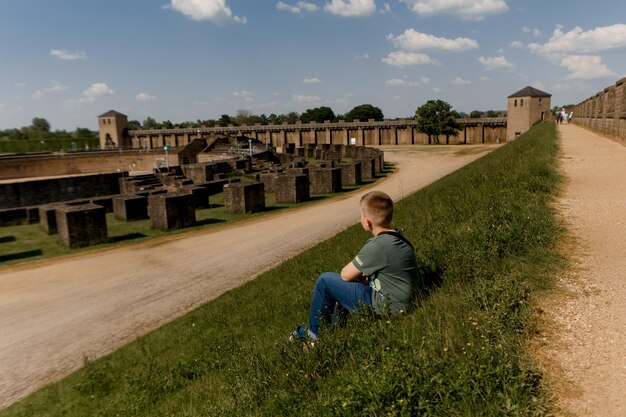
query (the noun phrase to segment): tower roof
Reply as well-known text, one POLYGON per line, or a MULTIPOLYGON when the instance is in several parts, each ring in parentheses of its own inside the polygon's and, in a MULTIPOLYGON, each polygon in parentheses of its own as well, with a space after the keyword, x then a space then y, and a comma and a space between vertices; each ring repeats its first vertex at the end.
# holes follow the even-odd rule
POLYGON ((507 98, 520 97, 552 97, 550 96, 552 95, 537 89, 530 86, 528 86, 511 95, 507 98))
POLYGON ((104 117, 111 117, 122 116, 127 117, 127 116, 121 113, 114 110, 111 110, 107 112, 102 114, 103 115, 98 116, 99 118, 104 117))

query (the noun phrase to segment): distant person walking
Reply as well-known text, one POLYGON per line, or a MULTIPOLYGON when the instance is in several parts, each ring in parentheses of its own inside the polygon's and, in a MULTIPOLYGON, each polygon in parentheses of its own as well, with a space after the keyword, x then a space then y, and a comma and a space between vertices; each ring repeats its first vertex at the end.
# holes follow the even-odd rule
POLYGON ((568 124, 570 123, 573 117, 573 112, 572 110, 569 114, 568 119, 568 124))
POLYGON ((363 195, 360 201, 361 211, 361 224, 364 229, 373 235, 365 244, 353 260, 344 266, 340 274, 333 272, 325 272, 319 276, 315 285, 309 318, 308 326, 298 326, 292 335, 292 340, 313 341, 319 337, 321 324, 330 324, 334 317, 339 320, 344 319, 347 314, 360 306, 370 307, 378 314, 405 312, 412 310, 417 297, 420 283, 415 252, 410 242, 397 230, 391 227, 393 212, 393 202, 387 194, 376 190, 363 195))

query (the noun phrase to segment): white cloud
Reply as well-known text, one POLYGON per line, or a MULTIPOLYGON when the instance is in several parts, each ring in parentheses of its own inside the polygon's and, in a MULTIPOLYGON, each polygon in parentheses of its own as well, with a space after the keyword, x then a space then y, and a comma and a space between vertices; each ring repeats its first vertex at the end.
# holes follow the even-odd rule
POLYGON ((389 4, 388 3, 384 3, 382 8, 378 11, 381 13, 387 13, 391 12, 391 8, 389 4))
POLYGON ((518 41, 513 41, 512 43, 511 41, 510 47, 515 48, 521 49, 524 48, 524 44, 522 42, 518 41))
POLYGON ((313 96, 297 95, 293 95, 291 100, 295 103, 313 103, 320 102, 321 100, 319 96, 313 96))
POLYGON ((492 57, 484 57, 482 56, 477 59, 483 66, 486 70, 507 69, 511 69, 515 65, 508 61, 504 56, 492 57))
POLYGON ((505 0, 400 0, 406 4, 414 12, 419 15, 425 16, 429 16, 441 14, 450 14, 465 20, 482 20, 487 16, 502 13, 510 10, 505 0))
POLYGON ((376 11, 376 6, 374 0, 332 0, 323 7, 325 11, 332 14, 344 17, 357 17, 368 16, 372 14, 376 11))
POLYGON ((390 79, 385 81, 385 85, 387 86, 394 87, 400 86, 413 87, 422 85, 418 82, 410 81, 408 81, 401 79, 393 78, 395 79, 390 79))
POLYGON ((156 99, 156 97, 146 93, 142 92, 141 92, 136 95, 136 100, 144 102, 147 101, 152 101, 156 99))
POLYGON ((478 48, 478 42, 469 38, 463 38, 449 39, 415 31, 414 29, 407 29, 403 34, 395 37, 390 33, 387 37, 396 47, 407 50, 438 49, 450 51, 463 51, 471 49, 478 48))
POLYGON ((482 81, 488 81, 492 80, 490 78, 485 76, 482 76, 478 78, 482 81))
POLYGON ((440 62, 424 54, 418 53, 400 51, 396 51, 388 54, 388 56, 382 59, 382 62, 395 67, 402 68, 406 66, 419 65, 440 65, 440 62))
POLYGON ((226 4, 226 0, 171 0, 171 4, 164 7, 171 8, 181 13, 187 17, 193 20, 201 21, 205 20, 220 24, 231 22, 246 24, 248 19, 244 17, 235 16, 226 4))
POLYGON ((422 77, 421 80, 421 82, 425 84, 430 83, 431 79, 430 81, 430 78, 426 77, 422 77))
POLYGON ((320 83, 321 81, 320 79, 316 78, 305 78, 303 81, 304 84, 311 84, 320 83))
POLYGON ((453 85, 466 85, 471 83, 470 81, 466 80, 459 76, 460 77, 456 77, 452 82, 453 85))
POLYGON ((563 54, 571 52, 580 53, 597 53, 605 50, 626 48, 626 24, 616 24, 611 26, 600 27, 587 31, 577 26, 569 32, 562 32, 563 26, 557 25, 550 40, 543 45, 534 43, 529 45, 530 49, 536 52, 548 55, 553 54, 563 54))
POLYGON ((89 87, 83 91, 82 96, 78 99, 66 100, 66 105, 70 107, 76 105, 80 106, 86 103, 91 103, 95 101, 99 96, 106 95, 112 95, 116 92, 105 83, 94 83, 89 87))
POLYGON ((52 86, 38 90, 34 93, 33 98, 41 98, 45 95, 49 93, 54 93, 62 91, 67 90, 67 87, 62 85, 55 81, 53 81, 52 86))
POLYGON ((276 9, 282 11, 287 11, 295 14, 299 14, 303 12, 315 12, 320 8, 315 4, 304 1, 299 1, 293 5, 291 4, 285 3, 279 0, 276 4, 276 9))
POLYGON ((437 87, 433 87, 433 91, 438 93, 442 91, 441 89, 437 87))
POLYGON ((7 104, 3 103, 0 102, 0 110, 3 110, 7 108, 8 107, 7 104))
POLYGON ((17 82, 13 85, 15 85, 15 87, 22 88, 27 86, 27 84, 22 82, 17 82))
POLYGON ((58 49, 51 49, 49 53, 50 55, 62 60, 73 60, 86 59, 86 55, 85 52, 79 51, 71 52, 66 50, 58 49))
POLYGON ((612 76, 616 75, 603 64, 602 64, 600 56, 578 55, 572 55, 564 57, 561 61, 560 65, 567 68, 569 72, 567 79, 594 79, 612 76))
POLYGON ((370 57, 370 55, 366 53, 364 54, 355 56, 357 57, 355 58, 359 60, 363 59, 363 60, 371 58, 370 57))
POLYGON ((534 28, 523 27, 522 30, 523 32, 528 33, 532 33, 533 36, 538 37, 542 36, 542 32, 538 29, 534 28))
POLYGON ((236 97, 243 97, 241 98, 249 97, 253 95, 253 93, 248 91, 243 90, 241 91, 236 91, 231 94, 236 97))
POLYGON ((103 83, 93 83, 88 89, 83 92, 83 96, 87 98, 94 98, 94 100, 97 96, 106 95, 111 95, 115 94, 114 90, 110 88, 107 84, 103 83))

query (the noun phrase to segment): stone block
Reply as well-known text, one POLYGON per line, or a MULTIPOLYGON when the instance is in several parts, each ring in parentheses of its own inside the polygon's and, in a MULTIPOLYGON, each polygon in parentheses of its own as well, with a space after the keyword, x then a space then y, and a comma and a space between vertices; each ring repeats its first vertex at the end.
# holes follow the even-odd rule
POLYGON ((209 190, 205 187, 199 186, 195 186, 190 188, 190 190, 193 196, 193 205, 195 209, 204 209, 210 207, 209 196, 209 190))
POLYGON ((310 172, 311 194, 329 194, 341 192, 342 188, 341 168, 335 167, 337 168, 311 168, 310 172))
POLYGON ((245 184, 241 183, 232 183, 224 186, 224 198, 225 212, 232 214, 240 214, 263 211, 265 208, 265 199, 264 184, 262 183, 245 184))
POLYGON ((193 226, 196 221, 195 211, 193 205, 193 194, 190 192, 183 192, 179 193, 171 193, 152 195, 148 197, 148 211, 152 228, 163 230, 175 229, 193 226))
POLYGON ((277 174, 275 173, 265 173, 259 175, 259 182, 261 182, 264 184, 264 188, 265 192, 275 192, 275 189, 274 184, 277 174))
POLYGON ((0 226, 20 225, 28 222, 28 212, 26 208, 13 208, 9 209, 4 209, 0 210, 0 226))
POLYGON ((361 167, 361 175, 362 179, 371 179, 375 178, 375 159, 373 158, 363 157, 365 158, 360 159, 361 167))
POLYGON ((296 175, 309 175, 309 168, 303 167, 299 168, 293 167, 295 168, 288 168, 286 171, 287 174, 296 175))
POLYGON ((148 217, 148 208, 147 197, 133 194, 128 194, 126 195, 121 195, 113 197, 113 210, 116 219, 124 221, 129 221, 147 219, 148 217))
POLYGON ((106 211, 104 207, 91 203, 81 205, 59 205, 56 209, 56 223, 61 243, 68 248, 79 248, 108 242, 108 235, 106 219, 106 211))
POLYGON ((342 186, 355 186, 361 184, 362 180, 361 175, 361 162, 357 162, 347 163, 340 164, 342 181, 342 186))
POLYGON ((196 184, 199 184, 214 180, 214 177, 217 172, 217 164, 198 163, 200 164, 193 164, 185 166, 184 170, 185 172, 185 176, 190 179, 196 184))
POLYGON ((286 174, 277 176, 275 180, 276 203, 298 203, 310 200, 310 189, 309 176, 301 174, 293 175, 286 174))
POLYGON ((109 213, 113 212, 113 196, 102 196, 100 197, 95 197, 91 199, 90 200, 91 203, 99 205, 105 207, 107 213, 109 213))
POLYGON ((346 145, 344 149, 343 147, 342 157, 346 158, 355 159, 357 158, 357 147, 354 145, 346 145))
POLYGON ((56 209, 62 204, 56 203, 51 204, 43 205, 39 207, 39 218, 40 224, 44 231, 49 235, 57 234, 56 209))

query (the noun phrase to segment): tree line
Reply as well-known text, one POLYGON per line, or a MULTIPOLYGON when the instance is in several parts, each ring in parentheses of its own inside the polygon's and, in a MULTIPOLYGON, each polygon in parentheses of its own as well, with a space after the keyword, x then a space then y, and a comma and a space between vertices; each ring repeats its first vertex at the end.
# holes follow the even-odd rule
POLYGON ((39 140, 62 139, 75 139, 79 140, 98 139, 98 133, 86 128, 77 127, 75 131, 71 132, 61 130, 51 131, 51 124, 44 118, 36 117, 32 119, 31 125, 12 129, 0 130, 0 140, 39 140))
POLYGON ((213 119, 190 121, 179 123, 173 123, 168 120, 157 122, 153 117, 148 117, 142 122, 135 120, 129 121, 129 129, 159 129, 211 127, 225 127, 231 125, 235 126, 260 124, 263 125, 279 125, 284 123, 291 124, 298 122, 307 123, 314 122, 323 123, 326 121, 336 122, 340 120, 349 121, 359 120, 364 121, 372 120, 381 121, 384 119, 383 111, 379 108, 370 104, 364 104, 355 107, 345 114, 336 114, 330 107, 324 106, 308 109, 301 114, 294 112, 278 115, 273 113, 268 116, 264 114, 257 115, 248 110, 242 109, 237 111, 235 115, 224 114, 218 119, 213 119))

